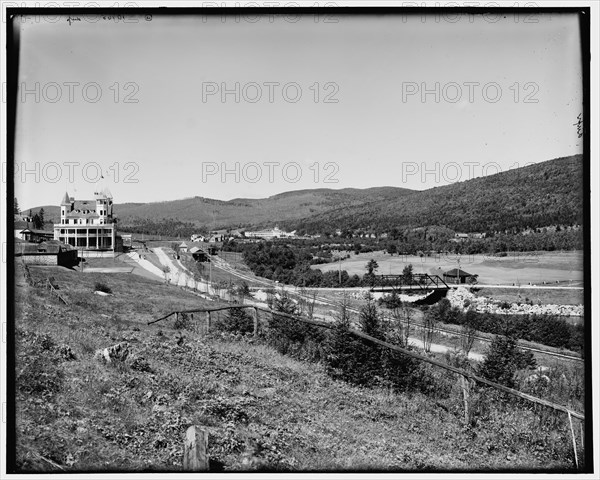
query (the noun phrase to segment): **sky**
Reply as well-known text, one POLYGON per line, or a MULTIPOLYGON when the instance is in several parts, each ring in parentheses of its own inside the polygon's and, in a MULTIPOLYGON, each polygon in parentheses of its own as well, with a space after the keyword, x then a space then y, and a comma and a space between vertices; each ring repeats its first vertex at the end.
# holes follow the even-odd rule
POLYGON ((105 18, 89 15, 85 17, 30 17, 19 20, 21 42, 15 154, 15 193, 22 209, 59 203, 65 191, 77 198, 92 198, 95 189, 109 187, 116 203, 165 201, 197 196, 227 200, 235 198, 259 198, 298 189, 392 186, 422 190, 584 151, 577 124, 583 101, 578 19, 574 15, 498 16, 371 15, 229 17, 200 15, 105 18))

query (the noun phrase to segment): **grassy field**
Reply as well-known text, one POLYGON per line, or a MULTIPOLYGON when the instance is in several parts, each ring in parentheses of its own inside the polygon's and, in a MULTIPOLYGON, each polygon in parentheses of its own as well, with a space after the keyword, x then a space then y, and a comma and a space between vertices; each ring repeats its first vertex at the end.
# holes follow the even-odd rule
MULTIPOLYGON (((478 275, 478 283, 482 285, 535 286, 570 286, 579 287, 583 286, 583 251, 569 251, 567 252, 540 252, 510 253, 505 257, 495 257, 483 255, 460 255, 460 267, 469 273, 478 275)), ((428 257, 390 255, 380 251, 356 255, 352 252, 351 257, 341 262, 341 268, 347 270, 349 274, 365 274, 365 264, 371 259, 376 260, 379 266, 377 274, 401 274, 404 267, 411 264, 415 273, 426 273, 438 275, 458 266, 458 255, 440 255, 428 257)), ((339 267, 338 262, 313 266, 324 271, 337 271, 339 267)), ((583 303, 582 293, 568 293, 569 302, 583 303)), ((541 295, 549 300, 552 294, 541 295)))
POLYGON ((128 274, 80 273, 57 267, 31 267, 32 278, 41 280, 52 274, 70 305, 64 305, 44 289, 28 286, 17 267, 16 290, 16 343, 17 459, 20 470, 60 473, 87 470, 112 471, 179 471, 182 464, 183 437, 188 425, 200 425, 208 431, 211 469, 230 471, 297 471, 366 470, 389 471, 467 471, 573 470, 567 425, 563 417, 504 402, 490 409, 481 404, 479 421, 470 427, 463 426, 460 390, 454 378, 448 378, 454 394, 393 393, 385 389, 364 389, 331 379, 320 365, 299 362, 279 354, 258 339, 215 332, 207 336, 194 329, 177 329, 172 320, 149 326, 145 323, 173 310, 217 305, 173 286, 128 274), (126 362, 108 367, 93 359, 95 351, 124 340, 130 343, 131 353, 126 362), (96 282, 106 283, 114 295, 94 295, 96 282))

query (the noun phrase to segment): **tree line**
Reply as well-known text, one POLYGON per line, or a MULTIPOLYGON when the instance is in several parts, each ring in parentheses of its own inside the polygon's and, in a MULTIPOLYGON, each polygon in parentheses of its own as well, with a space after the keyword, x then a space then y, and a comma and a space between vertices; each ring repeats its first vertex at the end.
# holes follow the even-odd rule
MULTIPOLYGON (((423 306, 424 314, 424 323, 426 327, 431 326, 433 330, 440 323, 459 325, 467 341, 473 342, 475 332, 483 332, 498 335, 509 338, 529 341, 557 348, 563 348, 574 352, 583 353, 584 343, 584 325, 574 325, 555 315, 543 314, 499 314, 483 312, 478 312, 471 308, 465 312, 460 308, 452 306, 448 300, 444 298, 431 307, 423 306)), ((380 299, 380 304, 394 312, 402 303, 395 292, 380 299)), ((470 351, 470 347, 465 350, 470 351)))

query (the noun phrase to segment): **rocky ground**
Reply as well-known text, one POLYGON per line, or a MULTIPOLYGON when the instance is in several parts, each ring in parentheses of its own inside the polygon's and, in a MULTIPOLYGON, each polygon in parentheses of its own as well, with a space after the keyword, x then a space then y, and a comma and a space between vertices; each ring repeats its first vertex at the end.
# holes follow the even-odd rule
POLYGON ((470 292, 467 287, 458 287, 449 290, 447 296, 452 306, 460 308, 466 311, 469 308, 474 308, 477 312, 503 314, 545 314, 561 316, 583 316, 583 305, 564 305, 546 304, 520 303, 496 302, 483 296, 478 296, 470 292))

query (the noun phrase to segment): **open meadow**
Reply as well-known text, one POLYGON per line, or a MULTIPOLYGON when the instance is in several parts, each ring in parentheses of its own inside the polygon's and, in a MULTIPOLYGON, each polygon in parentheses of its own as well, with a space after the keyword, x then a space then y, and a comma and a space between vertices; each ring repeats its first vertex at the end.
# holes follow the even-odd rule
POLYGON ((317 265, 312 267, 324 271, 336 271, 340 268, 347 271, 349 275, 357 274, 362 276, 366 271, 365 266, 369 260, 374 259, 379 265, 376 274, 400 274, 407 265, 412 265, 414 273, 425 273, 442 276, 444 272, 458 267, 460 259, 460 268, 471 274, 478 275, 477 285, 482 287, 481 294, 486 296, 489 287, 505 287, 501 290, 494 288, 493 293, 503 294, 502 300, 517 301, 517 296, 533 298, 543 303, 583 304, 583 251, 553 252, 509 252, 506 257, 485 255, 437 255, 427 256, 391 255, 382 251, 367 253, 351 254, 350 258, 337 262, 317 265), (549 287, 577 287, 579 288, 557 290, 549 287))

